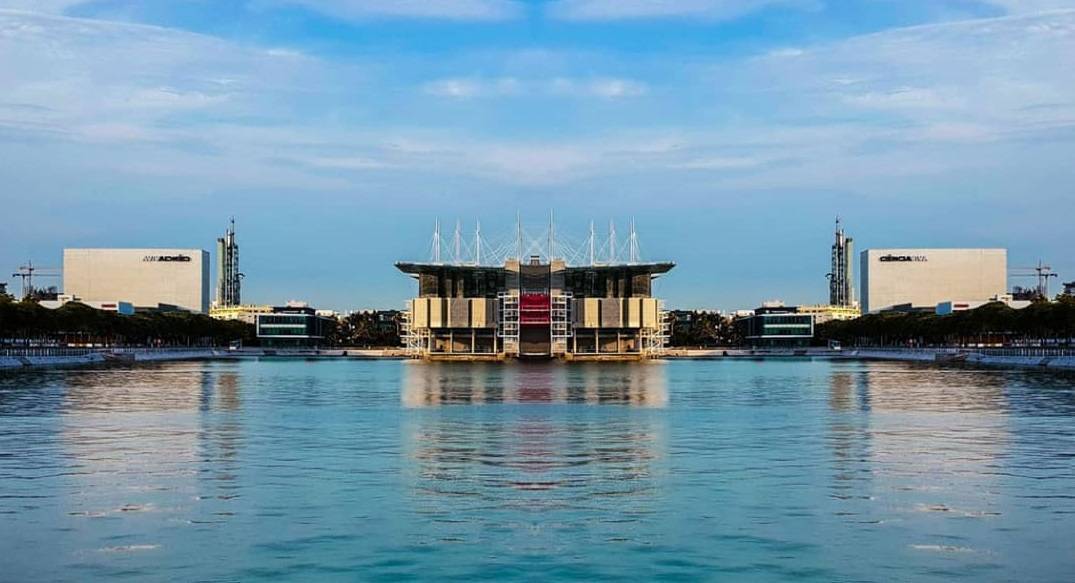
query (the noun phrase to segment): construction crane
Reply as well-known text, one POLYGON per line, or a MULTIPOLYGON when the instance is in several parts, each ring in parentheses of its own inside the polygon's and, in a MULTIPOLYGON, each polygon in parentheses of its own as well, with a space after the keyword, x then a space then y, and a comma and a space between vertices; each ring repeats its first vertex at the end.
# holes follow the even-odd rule
POLYGON ((1037 266, 1015 268, 1016 271, 1012 273, 1012 277, 1033 277, 1037 279, 1037 285, 1035 289, 1037 296, 1044 299, 1049 299, 1049 278, 1058 278, 1058 274, 1053 272, 1051 267, 1039 260, 1037 266))
POLYGON ((19 266, 17 272, 12 274, 12 277, 16 277, 21 278, 22 299, 31 296, 35 290, 33 283, 34 277, 60 277, 61 273, 59 269, 55 268, 47 268, 37 267, 33 265, 32 261, 27 261, 26 265, 19 266))

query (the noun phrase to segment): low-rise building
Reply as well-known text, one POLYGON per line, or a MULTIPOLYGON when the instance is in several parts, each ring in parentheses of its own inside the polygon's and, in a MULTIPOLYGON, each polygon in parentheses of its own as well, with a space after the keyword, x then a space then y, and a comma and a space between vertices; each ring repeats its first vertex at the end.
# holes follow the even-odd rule
POLYGON ((67 294, 59 294, 55 300, 42 300, 37 303, 43 307, 50 309, 57 309, 69 303, 74 302, 83 304, 98 310, 112 312, 124 315, 133 315, 135 312, 135 308, 130 302, 117 300, 84 300, 73 295, 67 294))
POLYGON ((336 324, 336 320, 318 315, 314 309, 306 306, 299 307, 285 306, 274 307, 270 313, 256 313, 256 334, 262 346, 270 347, 310 348, 324 345, 336 324))
POLYGON ((210 310, 210 316, 215 319, 229 321, 240 321, 251 324, 255 324, 257 315, 272 313, 274 307, 267 305, 236 305, 238 306, 215 307, 210 310))
POLYGON ((999 295, 984 301, 978 300, 948 300, 938 303, 935 309, 936 315, 948 315, 956 312, 973 310, 987 304, 999 302, 1004 304, 1013 309, 1021 309, 1031 305, 1033 301, 1014 299, 1012 295, 999 295))
POLYGON ((845 306, 839 305, 807 305, 798 307, 797 312, 801 314, 810 314, 814 316, 814 323, 816 325, 835 320, 840 321, 857 319, 862 314, 861 309, 857 306, 849 305, 845 306))
POLYGON ((745 344, 757 348, 800 348, 809 346, 814 336, 814 314, 799 314, 797 308, 771 305, 757 308, 751 316, 737 320, 745 344))

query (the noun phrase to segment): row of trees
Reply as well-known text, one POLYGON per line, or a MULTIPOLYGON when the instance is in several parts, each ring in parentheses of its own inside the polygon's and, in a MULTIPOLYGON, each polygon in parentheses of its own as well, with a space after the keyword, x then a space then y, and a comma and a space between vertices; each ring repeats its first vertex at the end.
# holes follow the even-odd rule
POLYGON ((0 296, 0 342, 32 342, 46 344, 93 344, 111 346, 172 346, 225 345, 233 341, 243 341, 245 345, 256 343, 254 326, 238 321, 220 321, 204 315, 184 312, 164 313, 143 313, 127 316, 95 309, 77 302, 70 302, 55 310, 48 309, 31 300, 15 302, 8 296, 0 296))
POLYGON ((338 346, 371 347, 395 347, 401 345, 401 340, 399 332, 400 316, 399 312, 393 311, 367 311, 352 313, 342 319, 336 327, 333 335, 330 339, 330 344, 338 346))
POLYGON ((817 341, 824 343, 834 340, 850 346, 963 346, 975 344, 1002 344, 1029 345, 1043 343, 1071 344, 1075 336, 1075 297, 1062 297, 1054 302, 1040 301, 1017 311, 1000 302, 990 303, 975 309, 942 316, 931 314, 873 314, 847 321, 832 321, 819 325, 816 330, 817 341))
POLYGON ((669 345, 679 347, 701 347, 734 346, 739 345, 742 341, 740 332, 733 321, 716 312, 702 311, 682 311, 674 313, 675 319, 673 323, 669 341, 669 345))

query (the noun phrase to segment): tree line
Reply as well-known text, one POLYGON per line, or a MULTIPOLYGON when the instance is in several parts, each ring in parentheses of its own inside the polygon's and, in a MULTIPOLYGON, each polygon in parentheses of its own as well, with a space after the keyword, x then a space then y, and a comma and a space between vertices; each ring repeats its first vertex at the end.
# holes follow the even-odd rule
POLYGON ((125 315, 99 310, 77 302, 70 302, 55 310, 43 307, 33 300, 14 301, 8 296, 0 296, 0 343, 66 345, 89 344, 108 346, 222 346, 234 341, 241 341, 245 344, 256 344, 254 326, 240 321, 227 321, 217 320, 205 315, 186 312, 150 312, 125 315))
POLYGON ((675 318, 672 324, 669 341, 669 346, 682 347, 702 347, 737 346, 742 343, 741 333, 730 318, 726 318, 717 312, 703 311, 678 311, 673 313, 675 318))
POLYGON ((335 346, 372 347, 396 347, 401 345, 400 330, 400 314, 395 311, 381 312, 373 311, 353 312, 341 319, 337 325, 333 334, 329 339, 329 344, 335 346))
POLYGON ((978 308, 941 316, 930 313, 891 313, 866 315, 853 320, 827 322, 816 327, 816 339, 822 344, 835 340, 849 346, 963 346, 984 344, 1037 345, 1046 344, 1071 345, 1075 336, 1075 297, 1062 296, 1054 302, 1038 301, 1023 309, 1014 309, 1001 302, 988 303, 978 308))

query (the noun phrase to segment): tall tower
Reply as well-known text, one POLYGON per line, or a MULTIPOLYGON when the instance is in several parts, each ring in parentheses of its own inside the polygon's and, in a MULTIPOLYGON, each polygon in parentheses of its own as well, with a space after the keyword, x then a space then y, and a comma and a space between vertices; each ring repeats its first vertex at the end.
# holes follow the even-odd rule
POLYGON ((853 251, 853 239, 846 236, 841 224, 840 217, 836 217, 835 239, 831 249, 831 271, 828 275, 830 286, 829 304, 836 306, 854 306, 852 261, 853 251))
POLYGON ((237 306, 241 304, 241 281, 242 275, 239 270, 239 252, 236 240, 235 221, 232 217, 224 236, 217 239, 217 285, 215 302, 217 307, 224 307, 237 306))

